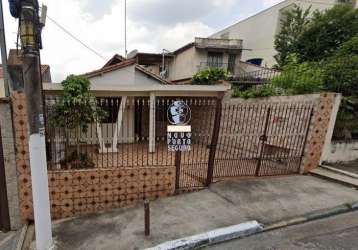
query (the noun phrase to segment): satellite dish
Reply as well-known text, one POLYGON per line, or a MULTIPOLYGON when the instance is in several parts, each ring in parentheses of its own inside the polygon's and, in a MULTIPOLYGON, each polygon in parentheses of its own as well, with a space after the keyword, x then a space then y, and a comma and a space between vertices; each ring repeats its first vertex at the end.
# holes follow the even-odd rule
POLYGON ((137 55, 138 51, 139 50, 134 49, 136 50, 132 50, 127 56, 127 59, 129 59, 133 58, 137 55))

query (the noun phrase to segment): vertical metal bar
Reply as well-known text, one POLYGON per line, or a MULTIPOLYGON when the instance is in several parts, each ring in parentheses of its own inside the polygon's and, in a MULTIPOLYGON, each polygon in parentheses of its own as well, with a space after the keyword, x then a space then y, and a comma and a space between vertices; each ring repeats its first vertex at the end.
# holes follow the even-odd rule
POLYGON ((304 155, 305 155, 305 151, 308 139, 308 136, 310 131, 310 127, 314 113, 313 111, 314 109, 315 108, 311 107, 309 120, 308 124, 306 128, 306 132, 304 142, 302 146, 301 156, 300 161, 299 167, 301 168, 302 163, 304 155))
POLYGON ((215 157, 217 145, 218 138, 219 136, 221 119, 222 111, 222 101, 223 97, 219 96, 216 101, 215 119, 214 124, 212 139, 210 147, 209 157, 208 164, 208 169, 206 182, 206 186, 208 186, 212 183, 214 166, 215 157))
POLYGON ((181 157, 181 153, 180 151, 176 151, 175 154, 175 165, 176 169, 175 188, 175 193, 177 194, 179 192, 180 186, 180 173, 181 157))
POLYGON ((144 202, 144 216, 145 232, 145 236, 149 236, 150 234, 150 211, 149 202, 150 201, 146 200, 144 202))
POLYGON ((0 230, 8 231, 11 229, 10 226, 10 221, 8 204, 7 193, 6 181, 4 160, 2 143, 1 130, 0 131, 0 205, 0 230))
POLYGON ((267 111, 264 130, 264 134, 261 136, 260 140, 262 141, 261 146, 260 152, 259 153, 259 157, 256 169, 255 175, 259 177, 261 165, 263 154, 264 149, 266 141, 267 141, 267 135, 266 135, 268 127, 271 110, 270 106, 267 111))

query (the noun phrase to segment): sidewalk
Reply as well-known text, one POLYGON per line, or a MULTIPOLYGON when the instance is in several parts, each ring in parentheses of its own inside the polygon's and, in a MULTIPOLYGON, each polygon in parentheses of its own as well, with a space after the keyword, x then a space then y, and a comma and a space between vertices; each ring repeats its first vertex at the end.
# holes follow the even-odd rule
POLYGON ((198 192, 171 197, 151 202, 151 236, 145 237, 143 231, 143 206, 139 206, 116 210, 111 212, 94 214, 72 219, 56 222, 54 226, 54 235, 57 241, 58 249, 89 249, 141 249, 154 246, 163 242, 203 232, 252 220, 256 220, 261 223, 268 224, 301 215, 316 210, 334 207, 344 203, 353 202, 358 199, 358 191, 338 184, 310 176, 292 176, 286 177, 232 181, 228 181, 215 184, 209 189, 198 192))
POLYGON ((3 250, 16 250, 18 243, 20 239, 21 234, 21 230, 17 230, 19 231, 12 231, 5 233, 4 233, 0 231, 0 249, 3 250))

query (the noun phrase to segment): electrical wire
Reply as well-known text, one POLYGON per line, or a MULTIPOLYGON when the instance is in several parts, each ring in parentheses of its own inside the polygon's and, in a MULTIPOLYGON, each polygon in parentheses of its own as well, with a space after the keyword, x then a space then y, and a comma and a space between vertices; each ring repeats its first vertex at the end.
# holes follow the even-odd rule
POLYGON ((93 49, 89 46, 83 42, 69 31, 64 27, 52 18, 51 17, 47 15, 47 18, 59 28, 72 38, 96 55, 105 61, 107 61, 107 58, 100 54, 100 53, 93 49))

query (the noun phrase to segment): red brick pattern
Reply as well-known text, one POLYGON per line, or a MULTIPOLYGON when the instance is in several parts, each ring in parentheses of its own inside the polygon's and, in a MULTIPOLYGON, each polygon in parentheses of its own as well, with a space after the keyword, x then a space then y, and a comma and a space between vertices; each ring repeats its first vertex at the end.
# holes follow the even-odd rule
POLYGON ((303 160, 303 168, 305 172, 307 172, 317 167, 320 161, 330 120, 334 105, 336 94, 334 93, 322 93, 315 108, 314 113, 312 118, 312 122, 305 151, 305 156, 303 160))
POLYGON ((16 155, 16 162, 18 175, 19 195, 21 214, 21 218, 23 222, 33 219, 33 213, 31 181, 31 175, 29 157, 27 123, 27 114, 25 100, 25 94, 22 92, 16 92, 16 91, 12 93, 13 122, 15 131, 16 155))

